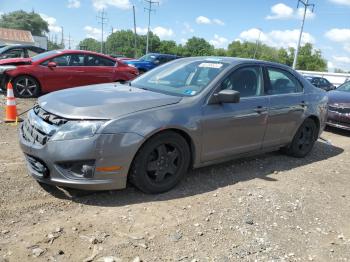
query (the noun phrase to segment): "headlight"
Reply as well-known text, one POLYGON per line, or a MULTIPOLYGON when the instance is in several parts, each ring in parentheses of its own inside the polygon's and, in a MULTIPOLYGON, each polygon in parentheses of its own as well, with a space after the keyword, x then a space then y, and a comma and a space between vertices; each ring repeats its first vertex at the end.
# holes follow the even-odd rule
POLYGON ((89 137, 93 136, 104 122, 102 121, 70 121, 65 124, 60 128, 58 130, 51 138, 50 140, 52 141, 65 140, 80 139, 89 137))

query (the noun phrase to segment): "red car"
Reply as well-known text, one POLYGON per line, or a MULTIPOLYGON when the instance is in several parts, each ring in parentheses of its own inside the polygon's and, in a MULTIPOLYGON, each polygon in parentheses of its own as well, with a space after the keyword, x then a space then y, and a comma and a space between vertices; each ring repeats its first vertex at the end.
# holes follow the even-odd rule
POLYGON ((14 88, 15 96, 28 98, 31 97, 36 97, 41 94, 68 88, 87 85, 111 82, 122 82, 130 80, 134 78, 138 75, 138 69, 127 65, 120 61, 108 56, 93 52, 76 50, 54 50, 37 55, 31 58, 23 58, 5 59, 0 61, 0 66, 5 65, 16 65, 15 69, 6 71, 6 82, 11 78, 14 88))

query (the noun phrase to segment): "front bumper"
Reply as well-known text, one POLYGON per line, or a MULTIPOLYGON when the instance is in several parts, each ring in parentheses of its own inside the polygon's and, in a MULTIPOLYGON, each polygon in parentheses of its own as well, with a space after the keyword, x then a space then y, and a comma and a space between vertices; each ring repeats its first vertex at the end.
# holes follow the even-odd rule
POLYGON ((341 113, 329 110, 328 113, 328 118, 326 123, 329 127, 330 126, 350 131, 350 113, 341 113))
POLYGON ((20 146, 25 155, 28 169, 31 176, 40 182, 53 185, 86 190, 104 190, 121 189, 126 187, 128 170, 131 164, 132 160, 138 149, 143 137, 133 133, 113 134, 97 134, 90 138, 60 141, 49 141, 44 145, 27 141, 23 137, 22 123, 19 134, 20 146), (79 176, 71 172, 65 167, 68 163, 88 163, 92 165, 92 172, 89 177, 79 176), (118 166, 122 169, 114 171, 96 171, 100 167, 109 167, 112 166, 118 166))

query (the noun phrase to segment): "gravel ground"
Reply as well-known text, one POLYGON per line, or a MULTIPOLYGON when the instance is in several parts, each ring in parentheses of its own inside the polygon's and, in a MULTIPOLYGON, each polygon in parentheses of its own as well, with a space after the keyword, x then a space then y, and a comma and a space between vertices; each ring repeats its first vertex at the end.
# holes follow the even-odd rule
MULTIPOLYGON (((168 193, 157 195, 145 195, 131 186, 122 191, 91 192, 68 190, 51 187, 41 188, 27 173, 24 160, 18 145, 16 126, 0 123, 0 261, 211 261, 350 261, 350 133, 329 129, 321 135, 332 144, 318 141, 310 155, 304 159, 296 159, 275 152, 191 171, 180 185, 168 193)), ((36 100, 17 100, 20 113, 30 107, 36 100)), ((3 109, 4 98, 0 97, 3 109)), ((5 114, 1 111, 0 118, 5 114)))

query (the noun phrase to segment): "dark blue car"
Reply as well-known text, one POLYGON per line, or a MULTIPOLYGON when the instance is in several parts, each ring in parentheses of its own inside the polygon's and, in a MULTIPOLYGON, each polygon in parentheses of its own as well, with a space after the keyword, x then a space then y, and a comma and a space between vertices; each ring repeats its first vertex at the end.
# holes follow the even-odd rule
POLYGON ((140 73, 143 73, 156 67, 160 65, 175 59, 180 58, 179 56, 167 54, 151 53, 149 53, 137 60, 128 60, 122 61, 125 63, 138 69, 140 73))

